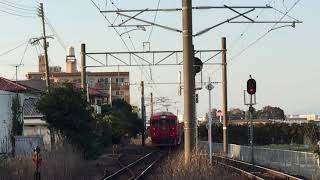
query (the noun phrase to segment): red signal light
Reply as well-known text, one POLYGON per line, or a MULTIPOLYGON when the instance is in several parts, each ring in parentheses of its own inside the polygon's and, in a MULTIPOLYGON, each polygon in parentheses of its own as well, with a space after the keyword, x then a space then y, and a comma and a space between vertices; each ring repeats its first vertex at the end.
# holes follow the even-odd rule
POLYGON ((250 78, 247 82, 247 90, 248 94, 252 95, 256 93, 256 81, 252 78, 250 78))

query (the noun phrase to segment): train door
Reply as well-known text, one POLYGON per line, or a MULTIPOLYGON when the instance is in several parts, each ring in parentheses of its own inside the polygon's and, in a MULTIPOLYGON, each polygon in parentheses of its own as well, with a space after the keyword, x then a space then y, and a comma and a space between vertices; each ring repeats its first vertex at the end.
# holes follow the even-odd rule
POLYGON ((161 134, 161 137, 168 137, 168 131, 169 129, 167 121, 169 120, 166 119, 160 119, 159 122, 160 120, 159 125, 160 130, 161 134))

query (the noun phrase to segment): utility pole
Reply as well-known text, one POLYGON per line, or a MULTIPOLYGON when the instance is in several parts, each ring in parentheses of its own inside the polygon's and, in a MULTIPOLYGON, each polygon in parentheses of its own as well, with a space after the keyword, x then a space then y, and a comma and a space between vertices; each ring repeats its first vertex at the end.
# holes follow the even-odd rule
POLYGON ((15 65, 16 75, 15 83, 17 84, 18 76, 17 78, 18 74, 18 69, 19 65, 15 65))
POLYGON ((86 75, 86 44, 81 44, 81 87, 83 90, 86 95, 87 88, 86 75))
POLYGON ((112 79, 110 76, 109 81, 109 103, 112 108, 112 79))
POLYGON ((214 86, 212 85, 210 77, 209 78, 209 82, 207 86, 206 87, 207 91, 208 89, 209 95, 209 104, 208 119, 209 117, 208 126, 208 136, 209 152, 209 162, 211 166, 212 164, 212 115, 211 111, 212 113, 211 104, 211 91, 213 90, 214 86))
POLYGON ((143 121, 142 137, 142 146, 146 145, 145 144, 145 129, 146 125, 145 116, 145 107, 144 92, 144 81, 141 81, 141 117, 143 121))
POLYGON ((154 114, 153 113, 153 94, 152 91, 150 95, 151 97, 151 103, 150 101, 151 105, 151 114, 150 115, 154 114))
POLYGON ((228 116, 227 91, 227 58, 226 39, 224 36, 222 39, 222 79, 222 97, 223 121, 223 151, 226 156, 228 152, 228 143, 227 134, 228 120, 228 116))
POLYGON ((192 0, 182 0, 182 10, 183 32, 183 66, 184 88, 184 143, 185 163, 190 163, 191 153, 195 144, 195 107, 194 109, 195 103, 195 98, 194 93, 195 95, 194 88, 195 90, 194 81, 194 70, 193 65, 194 53, 192 35, 192 0))
POLYGON ((48 57, 47 45, 45 24, 45 18, 44 14, 43 3, 40 3, 40 15, 42 19, 43 36, 43 42, 45 63, 45 67, 46 67, 45 71, 45 75, 47 91, 48 93, 50 89, 49 68, 48 57))

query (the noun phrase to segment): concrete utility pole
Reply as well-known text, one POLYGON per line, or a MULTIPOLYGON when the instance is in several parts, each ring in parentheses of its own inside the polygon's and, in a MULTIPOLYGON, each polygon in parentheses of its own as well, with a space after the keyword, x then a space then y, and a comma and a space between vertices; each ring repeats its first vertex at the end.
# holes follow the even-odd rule
POLYGON ((142 146, 146 145, 145 144, 145 130, 146 126, 145 115, 145 107, 144 92, 144 81, 141 81, 141 117, 143 121, 142 137, 142 146))
POLYGON ((150 101, 151 105, 151 114, 150 115, 154 114, 153 113, 153 93, 150 93, 151 99, 151 103, 150 101))
POLYGON ((223 84, 222 89, 222 99, 223 119, 223 150, 224 154, 227 154, 228 152, 228 145, 227 132, 228 120, 228 116, 227 91, 227 58, 226 39, 224 36, 222 39, 222 86, 223 84))
POLYGON ((209 82, 206 88, 208 90, 209 94, 209 104, 208 119, 209 117, 208 126, 208 136, 209 152, 209 162, 211 166, 212 164, 212 117, 211 100, 211 91, 213 90, 214 86, 212 85, 210 77, 209 78, 209 82))
POLYGON ((183 32, 183 67, 184 89, 184 143, 185 163, 188 163, 190 161, 191 153, 194 147, 195 143, 195 98, 194 93, 195 95, 194 88, 195 90, 194 81, 194 71, 193 64, 194 54, 193 43, 192 34, 193 36, 192 29, 192 0, 182 0, 182 10, 183 32))
POLYGON ((45 59, 45 74, 46 82, 47 92, 49 92, 50 87, 49 70, 48 56, 47 47, 46 33, 45 24, 44 11, 43 7, 43 3, 40 3, 40 15, 42 19, 43 36, 43 43, 45 59))
POLYGON ((80 56, 81 60, 81 87, 83 90, 85 94, 87 90, 86 74, 86 44, 81 44, 81 58, 80 56))
POLYGON ((109 103, 112 108, 112 79, 110 76, 109 81, 109 103))

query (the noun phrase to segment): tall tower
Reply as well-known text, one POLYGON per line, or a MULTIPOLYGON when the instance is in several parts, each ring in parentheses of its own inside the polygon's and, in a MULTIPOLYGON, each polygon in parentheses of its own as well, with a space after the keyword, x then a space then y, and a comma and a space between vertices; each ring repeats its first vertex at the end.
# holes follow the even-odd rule
POLYGON ((70 47, 67 49, 66 64, 66 73, 70 73, 77 72, 76 60, 74 47, 70 47))
POLYGON ((45 59, 43 54, 42 54, 38 56, 39 64, 38 69, 39 67, 38 72, 45 73, 45 67, 46 69, 45 64, 45 59))

